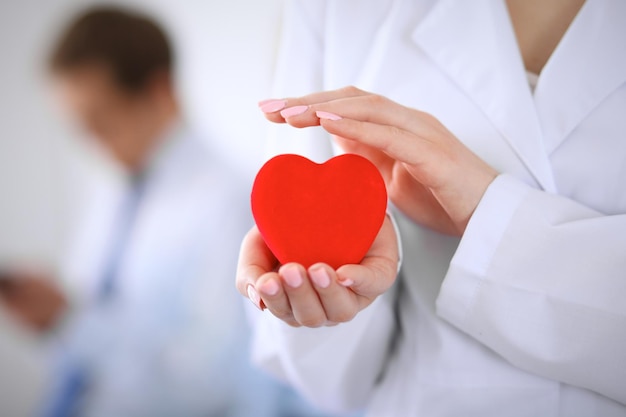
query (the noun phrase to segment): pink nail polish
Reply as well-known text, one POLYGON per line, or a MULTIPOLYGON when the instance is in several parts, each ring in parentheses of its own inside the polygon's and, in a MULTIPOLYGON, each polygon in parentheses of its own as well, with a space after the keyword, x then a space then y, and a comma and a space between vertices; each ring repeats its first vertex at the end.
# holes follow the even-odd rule
POLYGON ((253 304, 262 311, 261 302, 260 296, 258 294, 256 290, 252 284, 249 284, 247 287, 246 292, 247 290, 248 297, 253 304))
POLYGON ((264 99, 266 100, 262 100, 258 102, 258 107, 262 107, 264 105, 268 103, 277 100, 275 99, 264 99))
POLYGON ((316 116, 321 119, 329 120, 334 121, 340 120, 343 118, 342 117, 333 113, 322 111, 316 111, 316 116))
POLYGON ((354 281, 351 279, 346 279, 344 280, 340 280, 338 281, 340 285, 345 286, 343 287, 348 287, 354 284, 354 281))
POLYGON ((312 280, 318 287, 322 288, 326 288, 330 285, 331 281, 329 275, 326 270, 322 267, 316 269, 308 271, 312 280))
POLYGON ((272 100, 260 106, 261 111, 265 113, 273 113, 282 110, 286 105, 286 100, 272 100))
POLYGON ((293 266, 285 268, 281 271, 283 278, 288 285, 293 288, 298 288, 302 284, 303 280, 300 272, 297 267, 293 266))
POLYGON ((305 113, 309 108, 309 106, 303 105, 299 105, 301 106, 296 106, 287 108, 281 111, 280 113, 283 118, 287 118, 299 115, 305 113))
POLYGON ((272 296, 276 295, 279 291, 280 289, 279 285, 274 279, 270 279, 264 283, 259 287, 259 291, 267 295, 272 296))

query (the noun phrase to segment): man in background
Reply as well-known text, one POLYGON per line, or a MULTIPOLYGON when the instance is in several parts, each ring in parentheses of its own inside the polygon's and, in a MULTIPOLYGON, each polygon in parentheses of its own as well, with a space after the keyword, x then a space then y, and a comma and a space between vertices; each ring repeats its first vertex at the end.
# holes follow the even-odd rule
POLYGON ((104 8, 91 10, 74 21, 59 39, 49 61, 52 78, 61 103, 87 136, 100 145, 123 169, 119 179, 109 179, 91 188, 87 204, 76 224, 76 234, 65 270, 72 308, 63 315, 64 297, 44 280, 31 277, 4 280, 4 302, 15 314, 37 329, 48 329, 56 325, 55 349, 56 364, 49 396, 42 414, 52 417, 71 416, 134 417, 150 416, 291 417, 316 415, 283 388, 248 366, 246 327, 241 304, 232 283, 239 242, 248 225, 247 202, 235 175, 216 158, 184 122, 175 90, 173 73, 174 61, 168 39, 158 25, 146 17, 130 12, 104 8))

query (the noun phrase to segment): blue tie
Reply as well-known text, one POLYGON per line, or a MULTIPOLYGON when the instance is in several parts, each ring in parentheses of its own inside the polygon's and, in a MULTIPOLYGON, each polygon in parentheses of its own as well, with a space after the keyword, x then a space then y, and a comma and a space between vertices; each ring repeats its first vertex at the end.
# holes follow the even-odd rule
MULTIPOLYGON (((132 178, 130 190, 122 204, 116 218, 115 228, 109 245, 107 260, 103 268, 96 295, 96 304, 103 304, 112 299, 115 294, 120 269, 127 251, 128 243, 145 189, 145 179, 140 176, 132 178)), ((81 402, 89 388, 90 376, 85 365, 65 351, 60 360, 59 383, 41 417, 75 417, 80 415, 81 402)))
POLYGON ((138 209, 144 193, 145 185, 145 181, 141 176, 133 178, 129 192, 126 199, 123 203, 117 220, 115 234, 111 240, 109 250, 109 255, 102 273, 97 294, 97 298, 99 302, 104 302, 113 296, 116 288, 120 268, 123 262, 127 249, 129 239, 135 222, 138 209))

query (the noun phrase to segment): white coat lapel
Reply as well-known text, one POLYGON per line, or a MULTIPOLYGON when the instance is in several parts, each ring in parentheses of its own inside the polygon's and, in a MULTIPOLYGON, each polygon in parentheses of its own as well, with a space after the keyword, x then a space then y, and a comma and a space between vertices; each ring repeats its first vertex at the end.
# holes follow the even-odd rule
POLYGON ((390 42, 392 42, 391 38, 393 31, 393 26, 397 23, 398 14, 401 13, 402 5, 402 0, 395 0, 387 3, 388 8, 386 12, 378 25, 374 36, 367 45, 367 54, 364 54, 365 57, 354 72, 358 76, 353 76, 358 86, 370 86, 375 84, 374 80, 378 78, 380 69, 390 42))
POLYGON ((587 0, 542 72, 535 93, 536 106, 548 152, 554 151, 586 116, 613 91, 626 81, 626 2, 622 0, 587 0))
POLYGON ((550 165, 542 140, 540 127, 524 68, 506 6, 503 1, 484 0, 468 2, 464 1, 442 0, 437 2, 413 32, 412 39, 468 96, 480 108, 511 146, 543 189, 555 192, 555 187, 550 165))

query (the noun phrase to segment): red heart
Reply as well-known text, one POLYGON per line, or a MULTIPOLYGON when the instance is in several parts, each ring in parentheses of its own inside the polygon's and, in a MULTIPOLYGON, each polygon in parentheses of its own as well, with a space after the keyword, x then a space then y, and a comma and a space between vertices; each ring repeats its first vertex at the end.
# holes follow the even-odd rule
POLYGON ((288 154, 274 157, 263 166, 257 175, 253 186, 251 198, 253 216, 260 232, 271 251, 281 263, 296 262, 308 267, 317 262, 324 262, 334 268, 347 264, 358 264, 370 248, 384 221, 387 202, 387 195, 384 181, 376 167, 369 160, 354 154, 346 154, 332 158, 323 164, 317 164, 301 156, 288 154))

